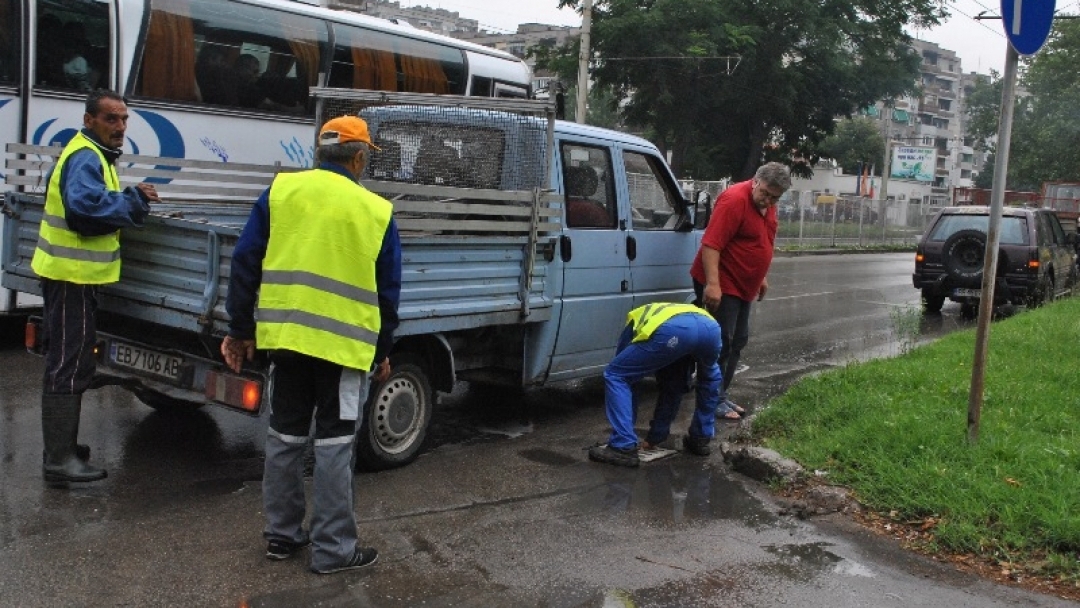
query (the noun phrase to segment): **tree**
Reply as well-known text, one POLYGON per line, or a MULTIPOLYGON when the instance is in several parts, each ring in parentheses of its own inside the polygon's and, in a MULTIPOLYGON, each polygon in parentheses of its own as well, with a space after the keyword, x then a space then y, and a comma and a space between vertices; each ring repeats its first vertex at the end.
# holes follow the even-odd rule
MULTIPOLYGON (((924 27, 936 24, 944 14, 937 0, 682 0, 597 0, 593 12, 593 81, 611 87, 618 97, 626 100, 622 113, 627 123, 644 129, 660 148, 671 152, 676 173, 692 172, 695 176, 747 178, 767 159, 788 162, 805 175, 819 156, 821 143, 833 130, 835 116, 846 116, 881 99, 913 90, 920 58, 911 53, 904 27, 913 23, 924 27)), ((560 5, 579 8, 580 0, 560 0, 560 5)))
POLYGON ((820 148, 823 155, 837 161, 847 174, 857 174, 862 163, 880 165, 885 153, 885 142, 879 127, 875 121, 865 117, 857 117, 838 122, 835 131, 824 140, 820 148))
MULTIPOLYGON (((1080 98, 1080 21, 1058 20, 1055 24, 1047 43, 1039 53, 1022 61, 1023 69, 1014 110, 1006 183, 1006 190, 1038 191, 1044 181, 1080 180, 1080 115, 1076 110, 1076 100, 1080 98)), ((967 134, 975 138, 977 146, 992 153, 977 181, 979 187, 989 187, 992 183, 1003 81, 995 72, 989 79, 978 82, 966 101, 967 134)))
POLYGON ((1057 20, 1045 47, 1029 61, 1022 79, 1023 86, 1030 95, 1022 97, 1018 103, 1010 153, 1008 181, 1020 189, 1038 190, 1044 181, 1063 180, 1080 180, 1080 115, 1077 111, 1077 101, 1080 97, 1080 20, 1057 20))

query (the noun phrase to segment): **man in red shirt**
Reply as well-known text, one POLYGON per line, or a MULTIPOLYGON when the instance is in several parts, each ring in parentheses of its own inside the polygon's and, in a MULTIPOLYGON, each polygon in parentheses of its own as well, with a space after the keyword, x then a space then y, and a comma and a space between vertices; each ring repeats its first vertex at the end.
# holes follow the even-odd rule
POLYGON ((787 166, 773 162, 759 167, 753 179, 735 184, 722 192, 718 198, 690 272, 698 302, 711 312, 720 325, 723 342, 719 358, 723 381, 720 406, 717 411, 718 420, 739 420, 744 409, 728 400, 727 393, 739 362, 741 351, 748 341, 751 303, 764 298, 768 287, 766 276, 771 263, 778 224, 776 206, 778 200, 791 185, 790 172, 787 166))

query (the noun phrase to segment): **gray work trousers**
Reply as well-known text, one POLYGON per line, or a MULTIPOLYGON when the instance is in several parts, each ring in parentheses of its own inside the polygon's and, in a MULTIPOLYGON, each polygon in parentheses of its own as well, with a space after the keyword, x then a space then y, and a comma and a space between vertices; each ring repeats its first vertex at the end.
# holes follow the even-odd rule
MULTIPOLYGON (((311 568, 320 570, 341 566, 351 558, 357 545, 358 535, 355 517, 352 459, 357 420, 341 419, 338 396, 343 389, 341 367, 323 360, 293 353, 272 353, 274 389, 271 405, 270 424, 266 441, 263 486, 264 511, 266 516, 265 539, 302 543, 312 541, 311 568), (310 535, 303 530, 306 507, 304 483, 304 457, 314 419, 314 461, 310 535)), ((359 403, 365 402, 368 385, 366 374, 361 376, 360 385, 347 389, 359 391, 359 403)))

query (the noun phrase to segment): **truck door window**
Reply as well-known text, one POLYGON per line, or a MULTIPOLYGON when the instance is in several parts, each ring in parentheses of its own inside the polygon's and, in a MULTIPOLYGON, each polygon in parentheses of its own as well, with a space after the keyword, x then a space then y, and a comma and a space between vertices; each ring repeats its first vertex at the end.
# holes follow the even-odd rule
POLYGON ((605 228, 610 229, 616 227, 616 208, 611 166, 610 151, 604 148, 564 143, 561 148, 563 171, 563 181, 566 200, 566 226, 572 228, 605 228))
POLYGON ((631 151, 624 151, 623 155, 633 221, 633 229, 638 230, 672 230, 676 227, 681 210, 680 197, 675 194, 660 164, 660 160, 653 156, 631 151))

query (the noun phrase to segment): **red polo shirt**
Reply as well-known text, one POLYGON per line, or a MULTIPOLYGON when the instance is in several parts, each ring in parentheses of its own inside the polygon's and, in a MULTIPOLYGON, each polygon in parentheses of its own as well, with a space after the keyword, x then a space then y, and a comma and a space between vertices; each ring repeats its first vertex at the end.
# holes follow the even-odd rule
MULTIPOLYGON (((731 186, 720 194, 702 240, 702 247, 708 247, 720 252, 719 278, 722 293, 736 296, 746 301, 756 300, 771 263, 778 224, 776 205, 770 205, 763 216, 754 205, 752 198, 752 179, 731 186)), ((707 283, 700 249, 693 262, 690 273, 694 280, 702 284, 707 283)))

